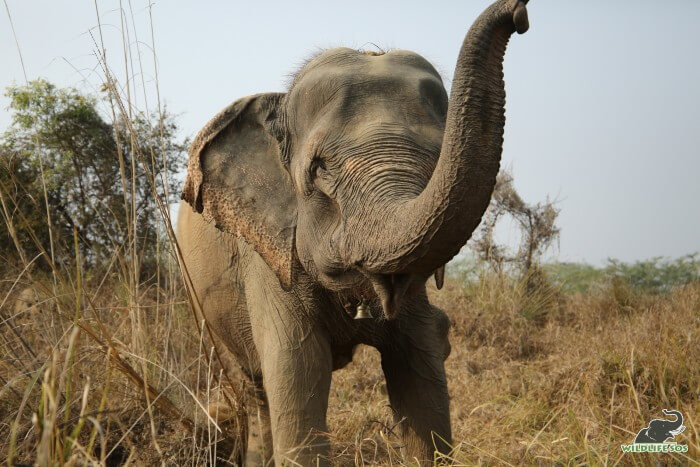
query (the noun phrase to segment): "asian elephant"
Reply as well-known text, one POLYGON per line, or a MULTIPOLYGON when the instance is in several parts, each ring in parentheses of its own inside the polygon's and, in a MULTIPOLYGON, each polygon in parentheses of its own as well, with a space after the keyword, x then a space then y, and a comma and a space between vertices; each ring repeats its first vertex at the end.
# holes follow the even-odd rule
POLYGON ((433 274, 440 287, 446 263, 458 253, 480 221, 490 199, 502 153, 505 96, 502 65, 509 36, 528 30, 526 0, 498 0, 484 11, 469 30, 460 51, 449 100, 441 79, 432 65, 416 53, 400 50, 374 54, 345 48, 324 51, 307 62, 295 76, 287 92, 256 94, 233 102, 209 122, 193 141, 183 193, 178 224, 179 244, 204 315, 230 362, 236 360, 258 391, 265 428, 266 451, 279 464, 291 461, 304 465, 328 462, 326 413, 332 371, 348 364, 358 343, 379 349, 390 403, 396 419, 406 460, 431 462, 436 452, 449 453, 451 440, 449 399, 444 362, 450 351, 448 317, 426 299, 426 282, 433 274))
POLYGON ((676 420, 654 419, 649 422, 648 426, 639 431, 635 439, 635 443, 662 443, 669 438, 674 437, 684 431, 683 418, 682 414, 676 410, 669 410, 663 409, 663 414, 675 416, 676 420))

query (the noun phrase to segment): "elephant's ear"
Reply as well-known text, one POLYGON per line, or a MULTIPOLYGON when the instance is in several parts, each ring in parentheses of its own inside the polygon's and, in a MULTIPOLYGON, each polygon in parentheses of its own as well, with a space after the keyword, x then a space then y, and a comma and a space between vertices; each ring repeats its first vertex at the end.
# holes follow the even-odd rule
POLYGON ((284 93, 265 93, 239 99, 215 116, 200 132, 195 139, 190 150, 187 176, 181 197, 186 201, 209 222, 214 222, 217 228, 244 238, 277 274, 283 287, 289 288, 292 283, 294 241, 296 224, 296 200, 291 179, 282 164, 279 144, 273 133, 284 93))

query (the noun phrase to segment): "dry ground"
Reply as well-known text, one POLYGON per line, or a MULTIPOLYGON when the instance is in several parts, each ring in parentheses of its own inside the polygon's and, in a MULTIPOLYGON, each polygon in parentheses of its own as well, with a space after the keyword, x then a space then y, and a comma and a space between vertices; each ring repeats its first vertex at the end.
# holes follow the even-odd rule
MULTIPOLYGON (((700 459, 700 283, 676 289, 669 295, 647 295, 617 282, 585 294, 567 295, 547 286, 526 294, 522 286, 503 276, 489 275, 466 287, 450 281, 442 291, 431 290, 432 301, 447 311, 453 322, 451 333, 452 353, 446 362, 451 395, 455 462, 461 465, 584 465, 693 464, 700 459), (632 442, 636 433, 653 417, 662 417, 661 408, 676 408, 685 415, 686 431, 675 440, 689 445, 688 454, 622 454, 619 444, 632 442)), ((38 296, 24 296, 31 306, 13 308, 17 292, 31 281, 25 277, 6 295, 14 280, 3 283, 0 335, 0 458, 19 464, 77 463, 205 464, 228 449, 202 408, 218 396, 216 364, 208 365, 187 305, 152 287, 109 286, 88 280, 82 289, 54 287, 44 278, 38 296)), ((402 465, 377 351, 360 346, 352 363, 334 374, 329 412, 334 464, 402 465)))

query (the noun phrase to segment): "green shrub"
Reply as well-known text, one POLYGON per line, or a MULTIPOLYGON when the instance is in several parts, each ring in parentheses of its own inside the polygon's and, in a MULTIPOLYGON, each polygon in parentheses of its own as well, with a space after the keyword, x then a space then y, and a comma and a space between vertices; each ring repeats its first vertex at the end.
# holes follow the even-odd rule
POLYGON ((559 262, 544 265, 543 269, 551 280, 560 287, 563 291, 571 293, 576 292, 585 292, 597 285, 604 283, 606 279, 605 272, 601 269, 585 263, 559 262))
POLYGON ((593 288, 613 286, 619 288, 628 286, 637 291, 643 291, 649 293, 669 293, 673 287, 689 284, 700 281, 700 260, 697 253, 673 259, 657 257, 646 260, 628 263, 615 259, 608 259, 606 267, 600 268, 584 263, 551 263, 542 267, 553 282, 557 284, 566 292, 585 292, 593 288))
POLYGON ((632 263, 626 263, 613 259, 609 259, 605 272, 608 278, 622 280, 634 288, 643 290, 650 293, 667 293, 674 287, 700 281, 700 260, 697 253, 683 256, 674 260, 658 257, 632 263))

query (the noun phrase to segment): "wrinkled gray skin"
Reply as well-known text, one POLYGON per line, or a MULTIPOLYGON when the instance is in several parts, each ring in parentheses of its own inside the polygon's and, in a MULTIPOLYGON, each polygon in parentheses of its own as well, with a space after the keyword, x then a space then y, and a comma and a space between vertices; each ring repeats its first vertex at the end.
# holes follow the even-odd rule
POLYGON ((221 112, 200 132, 192 147, 183 197, 195 210, 182 206, 177 229, 182 252, 205 315, 229 361, 237 361, 256 387, 261 400, 267 450, 279 465, 288 458, 307 466, 328 454, 326 412, 332 371, 350 362, 355 345, 368 344, 380 350, 389 397, 407 457, 429 463, 435 450, 448 453, 451 436, 448 393, 443 360, 449 355, 448 317, 428 302, 424 283, 463 247, 486 209, 498 171, 503 137, 505 96, 501 64, 509 36, 528 28, 524 1, 499 0, 476 19, 461 48, 449 102, 440 76, 425 59, 407 50, 373 54, 343 48, 325 51, 308 62, 297 74, 288 92, 261 94, 240 99, 221 112), (365 302, 374 318, 353 319, 358 305, 365 302))

